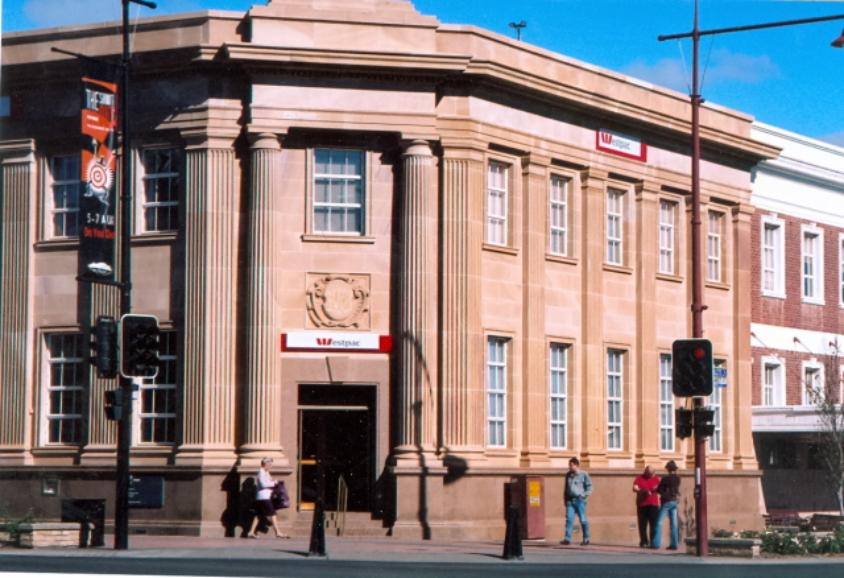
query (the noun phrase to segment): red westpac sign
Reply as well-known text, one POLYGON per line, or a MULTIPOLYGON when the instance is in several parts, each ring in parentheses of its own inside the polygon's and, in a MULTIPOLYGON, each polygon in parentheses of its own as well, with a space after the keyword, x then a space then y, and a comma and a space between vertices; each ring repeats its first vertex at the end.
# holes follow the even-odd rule
POLYGON ((366 353, 389 353, 392 348, 392 336, 372 333, 353 332, 299 331, 295 331, 281 334, 281 351, 307 351, 340 351, 366 353))
POLYGON ((645 162, 647 161, 647 145, 643 143, 639 139, 613 131, 606 129, 599 129, 596 133, 596 149, 608 153, 645 162))

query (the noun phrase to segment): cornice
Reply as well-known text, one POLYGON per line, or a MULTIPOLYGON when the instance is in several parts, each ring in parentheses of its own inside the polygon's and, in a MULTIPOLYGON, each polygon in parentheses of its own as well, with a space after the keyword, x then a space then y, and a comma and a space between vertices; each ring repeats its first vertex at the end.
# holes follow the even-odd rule
POLYGON ((767 161, 759 165, 756 170, 757 173, 765 173, 825 188, 844 193, 844 173, 823 167, 788 158, 782 157, 774 160, 767 161))

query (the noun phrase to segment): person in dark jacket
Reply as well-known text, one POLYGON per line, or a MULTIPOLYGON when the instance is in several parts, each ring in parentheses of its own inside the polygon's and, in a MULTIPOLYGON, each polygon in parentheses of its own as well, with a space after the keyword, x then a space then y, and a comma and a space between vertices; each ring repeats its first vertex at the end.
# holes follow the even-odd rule
POLYGON ((566 510, 565 536, 561 542, 562 546, 571 544, 572 533, 575 515, 580 519, 582 534, 582 545, 588 545, 590 541, 589 525, 586 513, 587 498, 592 494, 592 482, 588 473, 579 469, 580 463, 578 458, 574 457, 569 460, 569 470, 566 474, 564 492, 564 498, 566 510))
POLYGON ((670 539, 669 550, 677 550, 679 541, 679 532, 677 506, 679 495, 680 479, 676 472, 678 468, 675 462, 671 460, 665 466, 668 474, 661 479, 656 491, 660 495, 661 504, 654 531, 651 547, 657 549, 661 547, 662 531, 662 523, 665 517, 669 515, 670 525, 670 539))

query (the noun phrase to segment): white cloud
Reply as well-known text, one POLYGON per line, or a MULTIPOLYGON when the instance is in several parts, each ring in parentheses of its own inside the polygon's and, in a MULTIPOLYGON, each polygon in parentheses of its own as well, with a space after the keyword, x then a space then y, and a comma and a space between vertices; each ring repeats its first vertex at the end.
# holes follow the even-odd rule
POLYGON ((825 141, 838 146, 844 146, 844 130, 841 131, 824 135, 818 137, 819 140, 825 141))
MULTIPOLYGON (((712 50, 711 55, 701 54, 701 74, 702 88, 726 82, 749 84, 757 84, 779 76, 779 67, 766 55, 754 55, 739 53, 734 53, 727 49, 712 50)), ((640 58, 621 69, 624 74, 687 93, 689 87, 691 62, 684 66, 682 59, 662 59, 651 65, 640 58)))

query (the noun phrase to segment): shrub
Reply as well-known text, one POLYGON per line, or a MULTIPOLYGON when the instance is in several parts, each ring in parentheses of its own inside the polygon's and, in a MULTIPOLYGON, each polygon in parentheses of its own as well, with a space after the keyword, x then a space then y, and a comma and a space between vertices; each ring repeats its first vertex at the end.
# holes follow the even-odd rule
POLYGON ((761 534, 759 531, 753 530, 744 530, 739 533, 739 537, 743 539, 755 539, 760 538, 761 534))
POLYGON ((730 530, 715 528, 712 531, 712 537, 719 538, 730 538, 734 537, 734 533, 730 530))
POLYGON ((767 553, 789 555, 824 554, 838 554, 844 552, 844 528, 839 527, 832 534, 818 538, 815 534, 808 532, 769 531, 762 534, 762 551, 767 553))

